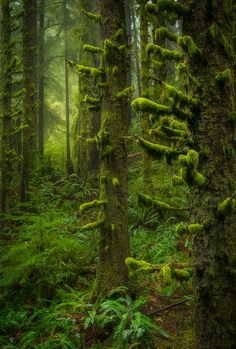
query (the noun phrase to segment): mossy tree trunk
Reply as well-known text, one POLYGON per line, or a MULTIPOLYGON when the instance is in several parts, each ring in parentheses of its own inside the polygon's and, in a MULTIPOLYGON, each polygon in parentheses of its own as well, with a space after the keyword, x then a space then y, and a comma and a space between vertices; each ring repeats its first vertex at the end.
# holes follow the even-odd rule
POLYGON ((2 60, 3 66, 2 73, 3 79, 2 91, 3 89, 2 102, 3 117, 2 120, 2 145, 1 168, 1 212, 5 212, 9 209, 10 205, 11 197, 11 193, 10 189, 13 172, 13 154, 14 152, 12 144, 11 135, 12 126, 11 113, 11 102, 12 80, 12 53, 11 30, 11 10, 10 1, 9 0, 5 1, 1 1, 1 10, 2 14, 1 18, 2 22, 2 36, 3 40, 2 45, 2 60))
MULTIPOLYGON (((196 333, 196 349, 231 349, 236 348, 236 280, 235 276, 236 250, 236 216, 233 207, 234 201, 233 197, 236 188, 235 123, 235 101, 233 63, 234 64, 232 37, 233 26, 231 1, 226 0, 221 2, 200 0, 191 2, 192 11, 183 24, 184 33, 192 36, 195 42, 203 52, 203 60, 192 58, 190 62, 191 73, 197 78, 202 87, 202 91, 199 95, 200 103, 200 112, 196 114, 190 125, 196 149, 199 150, 202 167, 201 171, 207 179, 205 187, 191 189, 191 200, 192 214, 194 221, 204 225, 204 230, 194 237, 193 253, 194 277, 194 285, 196 305, 195 319, 196 333), (218 206, 228 197, 228 207, 219 210, 218 206)), ((185 1, 186 5, 191 1, 185 1)))
POLYGON ((125 9, 123 0, 100 0, 102 37, 104 43, 103 66, 105 72, 107 85, 104 93, 102 105, 102 123, 100 133, 101 179, 101 200, 105 200, 106 204, 101 215, 103 222, 100 231, 100 250, 99 263, 97 271, 97 293, 105 294, 110 290, 118 286, 127 284, 128 278, 128 273, 125 260, 129 255, 129 243, 127 223, 127 157, 125 139, 128 130, 127 109, 127 99, 117 95, 126 88, 128 67, 127 60, 127 43, 125 17, 125 9))
MULTIPOLYGON (((149 42, 149 28, 148 15, 146 11, 145 7, 148 2, 147 0, 138 0, 139 6, 140 22, 140 30, 141 52, 141 97, 149 98, 150 93, 149 90, 149 69, 150 69, 148 57, 146 52, 146 48, 149 42)), ((144 191, 148 193, 152 193, 153 189, 151 181, 152 168, 151 157, 145 152, 143 152, 143 171, 144 191)), ((148 133, 150 129, 149 113, 141 113, 141 122, 142 132, 144 137, 149 138, 148 133)))
POLYGON ((37 122, 38 118, 38 91, 37 84, 38 86, 37 71, 37 0, 24 0, 23 3, 23 48, 23 74, 25 91, 23 116, 22 145, 21 183, 21 201, 25 202, 28 198, 29 183, 32 178, 35 168, 35 162, 37 155, 37 142, 38 126, 37 122))
POLYGON ((44 52, 45 42, 45 0, 40 0, 39 5, 39 152, 41 157, 45 156, 44 155, 44 126, 45 122, 44 107, 44 95, 45 73, 45 56, 44 52))

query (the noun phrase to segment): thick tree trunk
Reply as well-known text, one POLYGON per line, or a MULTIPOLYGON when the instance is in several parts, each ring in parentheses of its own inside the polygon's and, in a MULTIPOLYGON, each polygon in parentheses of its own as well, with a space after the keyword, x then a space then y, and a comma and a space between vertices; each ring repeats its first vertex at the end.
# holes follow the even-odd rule
POLYGON ((25 92, 24 101, 23 121, 22 140, 22 155, 21 178, 21 202, 27 201, 28 197, 29 183, 32 178, 35 167, 35 163, 37 152, 37 140, 38 126, 37 121, 38 117, 38 93, 37 84, 38 84, 37 73, 37 0, 23 0, 23 7, 24 11, 23 18, 23 72, 25 92))
POLYGON ((45 122, 44 117, 44 89, 45 79, 44 64, 45 58, 44 53, 44 49, 45 37, 44 39, 45 31, 45 0, 40 0, 39 7, 39 152, 41 157, 45 156, 44 155, 44 126, 45 122))
POLYGON ((203 60, 192 58, 190 62, 191 73, 197 78, 202 87, 202 91, 199 95, 200 103, 200 112, 192 119, 191 128, 196 148, 199 152, 202 166, 201 172, 208 178, 204 189, 196 188, 191 191, 192 218, 194 222, 204 224, 204 231, 194 236, 193 254, 194 276, 194 284, 196 304, 195 322, 196 330, 196 349, 236 349, 236 280, 235 276, 236 246, 236 218, 235 211, 220 212, 218 207, 226 198, 230 198, 229 205, 233 204, 233 195, 236 189, 235 125, 235 121, 230 120, 231 112, 235 112, 235 103, 232 42, 232 14, 231 1, 215 2, 207 2, 203 0, 191 2, 192 12, 184 22, 183 29, 185 34, 191 35, 197 45, 203 52, 203 60), (225 79, 216 74, 224 72, 228 74, 225 79))
POLYGON ((12 79, 12 71, 11 67, 12 61, 11 28, 11 16, 10 1, 2 1, 1 7, 2 13, 1 19, 2 21, 2 34, 3 38, 2 53, 2 58, 3 68, 2 72, 3 78, 3 85, 2 108, 3 112, 2 125, 2 148, 1 171, 1 212, 5 212, 9 209, 11 198, 11 193, 10 189, 13 172, 13 159, 12 159, 14 151, 12 146, 11 133, 12 128, 11 111, 11 101, 12 79))
POLYGON ((127 284, 128 278, 128 274, 125 262, 125 258, 129 256, 129 242, 127 224, 127 157, 125 139, 128 130, 127 109, 127 100, 124 98, 120 98, 118 94, 126 88, 128 67, 127 62, 126 48, 127 43, 125 17, 124 0, 100 0, 100 4, 102 23, 102 37, 105 47, 105 53, 103 56, 103 66, 106 76, 106 82, 107 86, 104 92, 102 107, 102 124, 100 132, 101 142, 100 140, 101 160, 101 200, 105 200, 106 204, 101 215, 103 222, 100 232, 100 252, 99 263, 97 273, 97 292, 104 295, 110 290, 118 286, 127 284))

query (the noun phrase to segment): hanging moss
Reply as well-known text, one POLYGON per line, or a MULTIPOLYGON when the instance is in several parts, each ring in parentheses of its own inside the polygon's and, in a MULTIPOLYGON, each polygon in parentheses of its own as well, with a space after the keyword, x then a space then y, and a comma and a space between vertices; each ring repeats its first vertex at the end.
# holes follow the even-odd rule
POLYGON ((226 198, 223 202, 218 205, 218 211, 223 218, 224 218, 232 214, 235 209, 235 206, 236 202, 234 198, 235 194, 233 197, 226 198))
POLYGON ((132 107, 135 112, 150 113, 154 114, 158 116, 171 113, 171 108, 167 106, 159 104, 156 103, 146 98, 141 98, 141 97, 136 99, 131 103, 132 107))
POLYGON ((202 56, 202 51, 197 46, 194 42, 191 36, 179 36, 177 40, 177 44, 181 47, 182 47, 183 50, 187 52, 190 57, 197 56, 202 56))
POLYGON ((146 151, 148 153, 152 156, 157 159, 161 159, 165 157, 171 158, 172 159, 176 159, 180 153, 179 151, 173 148, 166 146, 150 142, 142 138, 138 137, 139 143, 146 151))
POLYGON ((94 13, 86 11, 84 9, 80 10, 90 19, 100 24, 101 22, 101 14, 94 13))
POLYGON ((222 32, 219 26, 215 23, 213 23, 210 28, 209 31, 210 35, 213 39, 218 41, 224 52, 227 57, 232 58, 234 57, 234 52, 233 48, 230 44, 225 36, 222 32))
POLYGON ((165 27, 160 27, 155 30, 155 39, 158 40, 162 40, 167 39, 171 41, 173 41, 177 43, 178 36, 171 32, 165 27))
POLYGON ((89 67, 88 67, 81 65, 76 65, 77 71, 79 73, 84 74, 88 76, 91 76, 95 78, 101 77, 103 74, 103 70, 99 68, 89 67))
POLYGON ((158 55, 163 61, 168 60, 173 60, 177 62, 178 62, 182 59, 183 55, 183 54, 177 51, 167 49, 160 47, 162 46, 152 44, 148 44, 146 50, 148 56, 152 55, 150 54, 158 55))
POLYGON ((188 167, 192 169, 196 169, 198 166, 199 161, 199 157, 198 153, 194 150, 190 149, 186 156, 186 160, 188 167))
POLYGON ((176 14, 177 16, 181 16, 186 15, 190 12, 190 8, 175 1, 171 0, 158 0, 155 6, 150 5, 152 4, 147 4, 146 7, 147 11, 156 15, 160 15, 160 13, 166 11, 167 13, 176 14))
POLYGON ((215 79, 217 84, 220 88, 224 88, 226 84, 226 83, 230 82, 231 84, 232 80, 232 74, 231 69, 227 69, 222 72, 220 72, 216 75, 215 79))
POLYGON ((184 155, 180 155, 179 158, 179 162, 181 166, 180 174, 183 178, 187 185, 191 186, 196 185, 200 187, 204 185, 206 181, 205 177, 196 170, 198 165, 198 153, 194 150, 189 150, 189 151, 186 156, 184 155))
POLYGON ((172 276, 171 269, 169 265, 165 265, 161 270, 161 274, 163 279, 163 282, 165 286, 170 285, 172 282, 172 276))
POLYGON ((128 86, 130 87, 127 87, 122 91, 117 94, 117 98, 120 99, 125 99, 130 100, 132 98, 132 94, 133 94, 135 90, 133 86, 128 86))
POLYGON ((102 225, 104 224, 104 220, 100 220, 95 222, 89 223, 81 227, 79 228, 84 231, 88 230, 92 230, 98 228, 102 225))
POLYGON ((83 213, 88 210, 90 209, 99 207, 104 206, 106 205, 106 201, 104 200, 93 200, 93 201, 85 203, 80 206, 80 212, 83 213))
POLYGON ((92 45, 84 44, 83 46, 83 50, 88 52, 95 53, 103 53, 103 49, 92 45))

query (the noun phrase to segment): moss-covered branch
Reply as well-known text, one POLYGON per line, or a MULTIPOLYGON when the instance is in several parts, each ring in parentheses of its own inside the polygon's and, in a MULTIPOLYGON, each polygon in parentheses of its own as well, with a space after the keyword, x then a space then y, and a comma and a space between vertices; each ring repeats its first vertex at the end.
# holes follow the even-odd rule
POLYGON ((145 150, 146 152, 155 158, 158 159, 166 158, 168 160, 167 161, 171 159, 176 159, 180 153, 181 152, 173 148, 148 141, 140 137, 138 137, 139 143, 145 150))
POLYGON ((190 10, 190 9, 188 6, 184 5, 172 0, 158 0, 156 4, 147 4, 146 7, 147 12, 151 14, 158 15, 163 12, 166 12, 170 14, 174 14, 178 16, 181 16, 189 14, 190 10))
POLYGON ((171 114, 171 108, 167 106, 159 104, 158 104, 146 98, 141 98, 141 97, 136 99, 131 103, 132 107, 135 112, 149 113, 154 114, 158 116, 167 114, 171 114))
POLYGON ((189 151, 185 157, 185 155, 181 155, 179 156, 179 160, 181 167, 180 174, 186 183, 186 184, 190 186, 190 187, 195 185, 200 187, 204 185, 206 181, 205 177, 200 173, 197 170, 199 160, 199 156, 197 152, 194 150, 189 150, 189 151))
POLYGON ((138 202, 143 205, 157 209, 161 212, 165 212, 169 210, 176 211, 180 211, 189 210, 189 207, 181 208, 177 208, 170 205, 164 202, 151 197, 151 196, 148 195, 138 194, 138 202))
POLYGON ((176 226, 176 233, 179 235, 189 234, 192 235, 197 234, 203 231, 204 227, 202 224, 196 224, 198 223, 188 225, 184 223, 181 223, 176 226))
POLYGON ((152 55, 156 55, 160 57, 163 61, 169 60, 173 60, 177 62, 178 62, 182 59, 183 55, 181 52, 176 51, 163 48, 161 46, 152 44, 148 44, 146 50, 148 56, 152 55))
POLYGON ((84 15, 85 15, 90 19, 100 24, 101 22, 101 14, 89 12, 84 10, 83 8, 82 10, 81 10, 84 15))
POLYGON ((94 46, 92 45, 84 44, 83 46, 83 50, 88 52, 95 53, 103 53, 103 49, 99 47, 94 46))
POLYGON ((197 46, 193 40, 191 36, 179 36, 177 40, 177 44, 185 51, 187 52, 190 57, 197 56, 201 56, 202 54, 202 53, 201 49, 197 47, 197 46))
POLYGON ((104 224, 104 220, 100 220, 90 223, 87 224, 81 227, 79 228, 84 231, 91 230, 98 228, 102 225, 104 224))
POLYGON ((85 203, 80 206, 80 212, 83 213, 88 210, 90 210, 90 209, 99 207, 104 206, 106 205, 106 201, 104 200, 93 200, 93 201, 85 203))

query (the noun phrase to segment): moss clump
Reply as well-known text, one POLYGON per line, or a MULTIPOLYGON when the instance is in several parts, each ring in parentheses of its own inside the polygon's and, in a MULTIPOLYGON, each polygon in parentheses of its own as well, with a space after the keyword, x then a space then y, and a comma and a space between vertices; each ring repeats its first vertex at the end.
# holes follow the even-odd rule
POLYGON ((171 114, 171 108, 167 106, 159 104, 158 104, 146 98, 143 98, 141 97, 136 99, 131 103, 132 107, 135 112, 149 113, 154 114, 158 116, 166 114, 171 114))
POLYGON ((163 279, 163 282, 165 286, 170 285, 172 282, 172 274, 171 269, 169 265, 165 265, 161 270, 161 274, 163 279))
POLYGON ((92 45, 84 44, 83 46, 83 50, 88 52, 95 53, 103 53, 103 49, 92 45))
POLYGON ((236 205, 236 202, 234 198, 235 194, 231 197, 227 198, 222 202, 218 205, 218 211, 223 218, 224 218, 232 214, 235 209, 236 205))
POLYGON ((185 184, 185 183, 182 177, 180 176, 174 175, 172 178, 172 184, 175 186, 179 186, 185 184))
POLYGON ((76 65, 77 71, 78 73, 88 75, 86 76, 90 76, 96 78, 101 77, 103 74, 103 70, 99 68, 89 67, 88 67, 81 65, 76 65))
POLYGON ((183 56, 181 52, 176 51, 162 48, 161 46, 152 44, 148 44, 146 50, 147 55, 150 56, 151 54, 156 55, 157 55, 164 61, 169 60, 173 60, 177 62, 179 62, 182 58, 183 56))
POLYGON ((183 223, 179 223, 181 224, 176 225, 176 234, 179 235, 183 235, 188 233, 188 228, 187 224, 183 223))
POLYGON ((187 132, 181 129, 172 128, 168 126, 162 125, 160 127, 161 131, 162 131, 166 134, 170 136, 179 137, 186 137, 188 135, 187 132))
POLYGON ((155 30, 155 39, 158 40, 162 40, 167 39, 171 41, 177 42, 178 36, 171 32, 165 27, 160 27, 155 30))
POLYGON ((151 15, 159 16, 161 14, 159 13, 164 13, 173 14, 179 17, 180 16, 186 15, 189 13, 190 9, 188 6, 180 4, 172 0, 159 0, 155 3, 157 4, 147 4, 146 7, 146 11, 151 15))
POLYGON ((93 200, 93 201, 85 203, 80 206, 80 212, 83 213, 88 210, 90 209, 99 207, 104 206, 106 205, 106 201, 104 200, 93 200))
POLYGON ((219 72, 216 76, 215 78, 217 85, 221 88, 225 87, 226 83, 231 82, 232 82, 232 74, 231 69, 227 69, 222 72, 219 72))
POLYGON ((188 225, 188 230, 189 234, 190 234, 194 235, 199 233, 202 232, 202 231, 204 227, 202 224, 199 224, 195 223, 197 224, 192 224, 188 225))
POLYGON ((91 97, 87 95, 86 95, 83 101, 85 102, 83 103, 89 104, 93 106, 97 106, 101 104, 101 103, 100 99, 94 98, 95 97, 91 97))
POLYGON ((117 98, 120 99, 127 99, 127 100, 132 98, 132 95, 135 90, 133 86, 128 86, 130 87, 127 87, 123 90, 117 94, 117 98))
POLYGON ((112 180, 112 184, 115 188, 116 187, 120 185, 120 182, 118 178, 117 177, 113 177, 112 180))
POLYGON ((192 114, 190 112, 179 108, 175 105, 172 107, 172 111, 174 115, 175 115, 177 119, 184 120, 190 120, 192 118, 192 114))
POLYGON ((84 231, 91 230, 98 228, 102 225, 104 224, 104 220, 98 220, 98 221, 90 223, 87 224, 81 227, 79 228, 84 231))
POLYGON ((83 14, 87 16, 88 18, 100 24, 101 22, 101 14, 94 13, 86 11, 83 9, 81 10, 83 14))
POLYGON ((132 276, 135 272, 140 271, 151 271, 156 268, 155 267, 155 266, 143 260, 138 260, 131 257, 129 257, 125 259, 125 262, 130 273, 132 276))
POLYGON ((180 155, 179 158, 179 162, 181 166, 180 174, 186 183, 186 184, 190 186, 194 186, 195 185, 200 187, 204 185, 206 181, 205 177, 200 173, 197 171, 198 163, 198 157, 199 159, 198 153, 194 150, 190 150, 185 157, 185 155, 180 155))
POLYGON ((151 207, 155 209, 158 209, 159 212, 163 213, 169 210, 174 210, 172 211, 178 210, 180 209, 173 207, 170 205, 164 202, 151 197, 147 195, 139 194, 138 195, 138 200, 139 204, 141 204, 145 206, 151 207))
POLYGON ((190 279, 191 277, 191 273, 190 275, 189 269, 174 269, 173 273, 173 277, 179 280, 186 280, 186 281, 190 279))
POLYGON ((199 101, 197 99, 190 96, 186 95, 181 91, 170 85, 165 83, 162 83, 169 96, 173 98, 175 103, 180 103, 180 104, 197 106, 199 103, 199 101))
POLYGON ((180 153, 179 151, 171 147, 166 146, 150 142, 142 138, 138 137, 139 143, 146 151, 148 153, 152 156, 157 159, 161 159, 165 157, 167 159, 176 159, 180 153))
POLYGON ((185 51, 187 52, 190 57, 197 56, 199 56, 198 57, 202 55, 202 51, 197 46, 194 42, 191 36, 179 36, 177 40, 177 44, 185 51))

